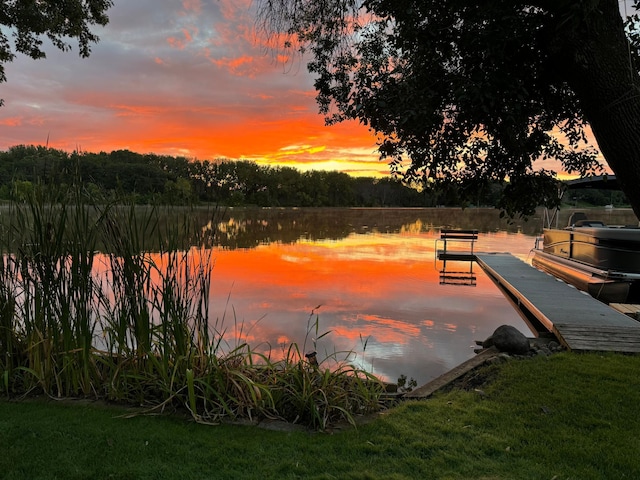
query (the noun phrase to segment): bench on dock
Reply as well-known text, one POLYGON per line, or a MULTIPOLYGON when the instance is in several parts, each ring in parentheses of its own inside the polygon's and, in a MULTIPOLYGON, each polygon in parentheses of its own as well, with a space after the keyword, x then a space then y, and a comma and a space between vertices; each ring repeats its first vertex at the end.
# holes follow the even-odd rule
POLYGON ((440 284, 448 284, 475 285, 476 277, 473 271, 473 263, 476 259, 474 251, 475 242, 478 240, 478 230, 450 229, 442 229, 440 232, 440 238, 436 240, 435 248, 436 256, 436 260, 443 261, 443 267, 440 271, 440 284), (447 269, 447 261, 464 262, 469 262, 469 269, 465 271, 452 271, 447 269), (438 249, 439 243, 442 243, 442 249, 438 249), (451 249, 452 244, 455 246, 451 249))
POLYGON ((470 261, 475 260, 474 247, 475 243, 478 239, 478 230, 468 230, 446 229, 442 229, 440 233, 440 239, 436 240, 436 251, 439 260, 449 260, 470 261), (449 248, 452 243, 459 246, 461 243, 466 248, 464 251, 459 248, 452 250, 449 248), (440 241, 444 247, 440 250, 437 248, 440 241))

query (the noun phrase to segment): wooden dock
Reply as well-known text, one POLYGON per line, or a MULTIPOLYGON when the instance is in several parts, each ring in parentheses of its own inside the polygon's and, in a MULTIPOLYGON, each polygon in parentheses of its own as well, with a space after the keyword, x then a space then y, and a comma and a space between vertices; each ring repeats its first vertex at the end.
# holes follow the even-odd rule
POLYGON ((625 353, 640 353, 640 322, 639 322, 548 274, 538 270, 510 254, 499 254, 477 253, 476 258, 478 263, 512 302, 522 316, 532 328, 542 333, 543 329, 554 334, 563 345, 573 351, 607 351, 625 353))
POLYGON ((640 305, 636 304, 611 303, 610 303, 609 305, 616 310, 636 320, 640 320, 640 305))

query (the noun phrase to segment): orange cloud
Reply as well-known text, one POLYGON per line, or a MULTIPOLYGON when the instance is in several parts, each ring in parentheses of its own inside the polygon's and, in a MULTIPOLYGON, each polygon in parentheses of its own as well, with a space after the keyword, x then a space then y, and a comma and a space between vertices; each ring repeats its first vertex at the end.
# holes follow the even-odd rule
POLYGON ((303 153, 312 155, 319 152, 326 150, 326 146, 297 145, 291 145, 280 149, 279 154, 276 154, 275 157, 286 156, 299 155, 303 153))
POLYGON ((210 61, 214 64, 222 68, 224 68, 234 75, 244 75, 255 76, 255 68, 248 68, 255 65, 255 59, 248 55, 244 55, 234 58, 229 58, 225 57, 217 59, 212 57, 210 61))
POLYGON ((21 125, 22 123, 22 119, 18 117, 9 117, 11 118, 0 119, 0 125, 10 127, 17 127, 21 125))
POLYGON ((266 93, 261 93, 259 94, 249 94, 250 97, 262 100, 271 100, 275 98, 273 95, 265 94, 266 93))
POLYGON ((174 48, 181 50, 184 50, 187 45, 193 41, 193 35, 197 34, 197 30, 194 31, 193 34, 186 28, 182 29, 183 38, 171 37, 167 38, 167 43, 174 48))

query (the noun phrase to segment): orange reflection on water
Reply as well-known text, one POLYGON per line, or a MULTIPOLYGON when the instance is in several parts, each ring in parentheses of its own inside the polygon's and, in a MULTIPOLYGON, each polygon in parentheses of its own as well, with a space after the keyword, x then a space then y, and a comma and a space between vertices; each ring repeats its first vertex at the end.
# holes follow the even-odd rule
MULTIPOLYGON (((300 241, 294 244, 273 243, 252 249, 208 250, 193 249, 177 253, 178 264, 187 267, 191 276, 199 265, 213 265, 210 299, 210 325, 224 334, 224 343, 231 348, 245 341, 255 351, 276 360, 284 356, 290 344, 295 343, 302 354, 317 350, 320 361, 336 352, 350 352, 349 361, 393 382, 403 373, 425 382, 473 356, 474 341, 486 339, 500 324, 512 324, 528 334, 528 329, 493 283, 475 265, 476 286, 440 285, 439 270, 443 263, 435 261, 434 247, 437 236, 435 232, 410 227, 397 234, 352 234, 340 240, 324 241, 300 241)), ((526 259, 533 238, 518 234, 483 234, 476 251, 507 251, 526 259)), ((150 253, 150 261, 166 273, 168 257, 150 253)), ((107 272, 106 256, 95 266, 102 276, 107 272)), ((152 282, 158 285, 162 278, 158 272, 152 272, 152 282)), ((468 262, 457 268, 470 269, 468 262)), ((181 279, 187 274, 174 273, 181 279)))
POLYGON ((401 321, 388 318, 383 318, 373 315, 357 315, 355 324, 363 326, 357 330, 344 326, 340 326, 332 329, 332 333, 343 338, 351 340, 353 342, 358 341, 361 337, 368 338, 374 338, 390 343, 402 344, 407 342, 408 336, 420 334, 420 329, 418 325, 411 325, 401 321), (383 338, 379 339, 378 336, 381 332, 385 332, 383 338))
MULTIPOLYGON (((282 344, 284 339, 318 352, 320 359, 335 351, 354 351, 356 363, 380 375, 393 380, 403 373, 426 381, 469 358, 475 340, 484 340, 500 324, 513 324, 529 335, 527 327, 491 281, 476 267, 477 283, 475 287, 439 285, 439 274, 434 259, 434 233, 418 233, 351 235, 341 240, 263 245, 251 250, 216 250, 212 287, 212 310, 217 318, 247 323, 247 341, 258 343, 266 351, 282 344), (328 331, 332 332, 314 343, 316 338, 328 331), (315 330, 316 313, 319 324, 315 330)), ((488 236, 489 244, 502 246, 502 250, 525 255, 532 238, 511 234, 511 236, 488 236)))

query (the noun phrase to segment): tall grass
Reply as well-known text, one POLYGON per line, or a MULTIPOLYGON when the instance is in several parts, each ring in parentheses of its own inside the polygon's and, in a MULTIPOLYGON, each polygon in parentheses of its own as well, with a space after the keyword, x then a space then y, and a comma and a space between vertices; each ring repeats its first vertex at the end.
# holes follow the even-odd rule
MULTIPOLYGON (((181 222, 163 222, 164 208, 91 204, 79 188, 60 189, 51 197, 38 187, 26 203, 12 202, 2 216, 0 280, 0 392, 10 396, 41 394, 57 397, 87 397, 140 405, 154 409, 187 409, 197 421, 215 423, 230 418, 277 418, 321 428, 339 419, 354 422, 354 416, 378 409, 382 385, 377 379, 331 354, 319 362, 310 362, 298 345, 291 344, 282 359, 273 360, 270 355, 258 354, 246 342, 229 342, 220 319, 210 319, 209 304, 214 250, 189 209, 184 209, 181 222)), ((312 324, 317 334, 318 318, 312 324)))

